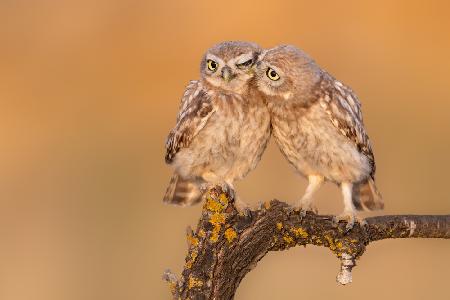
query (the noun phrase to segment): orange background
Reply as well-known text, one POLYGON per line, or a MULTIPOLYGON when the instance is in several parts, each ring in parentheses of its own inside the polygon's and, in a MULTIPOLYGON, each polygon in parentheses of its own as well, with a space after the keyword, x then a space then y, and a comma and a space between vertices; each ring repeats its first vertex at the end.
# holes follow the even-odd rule
MULTIPOLYGON (((447 1, 204 1, 42 1, 9 0, 0 2, 0 276, 0 299, 90 300, 137 299, 169 299, 169 289, 160 276, 167 267, 180 274, 186 253, 185 226, 196 224, 201 206, 184 209, 165 206, 161 202, 171 171, 164 163, 164 140, 174 123, 181 95, 188 81, 199 77, 199 61, 204 51, 216 42, 227 40, 252 40, 266 48, 286 42, 302 47, 326 69, 355 90, 362 102, 366 126, 374 146, 378 169, 378 184, 385 198, 387 214, 445 214, 450 212, 448 172, 450 167, 450 22, 447 1)), ((442 240, 391 240, 371 244, 354 271, 354 282, 345 288, 334 283, 339 263, 327 249, 310 246, 267 255, 241 284, 235 299, 379 299, 441 299, 448 296, 448 271, 450 267, 450 242, 442 240)), ((238 185, 238 192, 252 205, 276 197, 290 202, 302 196, 306 181, 295 173, 272 143, 258 168, 238 185)), ((317 204, 322 213, 338 213, 342 208, 340 193, 335 186, 328 184, 318 193, 317 204)))

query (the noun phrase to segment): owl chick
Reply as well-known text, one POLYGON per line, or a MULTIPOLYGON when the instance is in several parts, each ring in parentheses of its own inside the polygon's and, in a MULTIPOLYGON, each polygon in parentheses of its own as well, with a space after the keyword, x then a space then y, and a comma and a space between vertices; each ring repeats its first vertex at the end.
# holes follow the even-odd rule
MULTIPOLYGON (((166 162, 174 168, 174 173, 164 198, 164 202, 179 205, 191 205, 201 201, 201 188, 213 185, 220 185, 232 191, 234 181, 244 178, 246 174, 255 168, 260 159, 270 137, 270 116, 262 95, 256 87, 254 79, 256 61, 261 50, 258 45, 246 42, 224 42, 214 46, 207 51, 201 61, 200 68, 201 78, 197 81, 192 81, 187 87, 181 101, 180 109, 175 127, 169 134, 166 144, 166 162)), ((234 204, 242 213, 246 207, 237 197, 234 204)))
POLYGON ((340 185, 344 202, 344 212, 334 220, 348 220, 347 229, 351 229, 356 219, 356 210, 369 210, 382 209, 384 205, 382 198, 375 185, 375 161, 369 139, 364 128, 360 102, 352 90, 323 70, 305 53, 293 46, 284 45, 273 48, 263 53, 257 67, 257 86, 266 95, 272 123, 273 135, 281 151, 290 163, 302 174, 308 178, 309 184, 304 195, 295 205, 297 209, 301 209, 303 214, 312 209, 313 194, 317 191, 324 181, 328 180, 340 185))

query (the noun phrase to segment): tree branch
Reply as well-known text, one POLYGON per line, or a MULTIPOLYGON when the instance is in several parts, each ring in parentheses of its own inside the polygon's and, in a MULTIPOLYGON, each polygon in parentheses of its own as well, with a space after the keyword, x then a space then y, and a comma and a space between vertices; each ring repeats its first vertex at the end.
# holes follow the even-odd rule
POLYGON ((342 263, 337 278, 338 283, 345 284, 352 282, 351 272, 356 260, 363 254, 367 245, 371 242, 384 239, 403 238, 450 238, 450 215, 434 216, 428 215, 412 215, 382 216, 367 218, 367 226, 356 225, 347 233, 345 229, 345 222, 334 224, 331 216, 323 216, 308 212, 303 218, 298 211, 293 211, 288 204, 275 200, 263 204, 260 209, 250 212, 249 216, 239 215, 234 206, 232 198, 219 187, 215 187, 207 193, 204 208, 195 233, 189 227, 187 235, 189 250, 180 280, 171 271, 166 271, 163 277, 170 285, 174 299, 232 299, 241 281, 248 272, 252 270, 268 251, 276 251, 285 250, 295 246, 311 244, 329 248, 342 263))

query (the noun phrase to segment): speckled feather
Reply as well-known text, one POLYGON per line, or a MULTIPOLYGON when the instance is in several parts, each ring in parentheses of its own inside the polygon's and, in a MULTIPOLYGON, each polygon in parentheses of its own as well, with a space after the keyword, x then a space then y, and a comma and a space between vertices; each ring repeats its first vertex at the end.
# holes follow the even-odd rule
POLYGON ((165 196, 164 201, 171 204, 186 205, 197 202, 199 186, 205 184, 224 184, 233 188, 233 182, 246 176, 248 172, 254 169, 261 158, 270 137, 270 116, 262 94, 257 90, 254 80, 254 64, 261 50, 256 44, 244 42, 223 42, 209 49, 202 59, 200 67, 201 77, 199 81, 190 81, 182 98, 178 115, 176 125, 169 135, 166 144, 166 162, 174 168, 174 175, 165 196), (218 70, 211 70, 206 67, 209 60, 215 60, 218 70), (230 74, 228 78, 223 77, 225 73, 230 74), (242 64, 250 60, 251 64, 242 64))
POLYGON ((321 106, 326 112, 329 117, 332 124, 337 128, 339 132, 355 145, 358 151, 367 157, 371 165, 371 176, 373 179, 376 169, 375 162, 373 153, 369 138, 365 130, 362 116, 361 105, 357 97, 351 89, 331 76, 327 73, 323 72, 321 79, 313 91, 321 106))
POLYGON ((176 125, 169 135, 166 142, 166 154, 165 159, 167 163, 171 163, 178 152, 181 148, 185 148, 190 146, 192 140, 205 125, 210 117, 214 112, 214 108, 210 99, 200 83, 197 81, 191 81, 187 87, 182 99, 176 125))
POLYGON ((382 198, 374 183, 375 169, 375 161, 370 142, 364 127, 360 102, 352 90, 319 67, 307 54, 293 46, 279 46, 262 52, 257 72, 257 86, 266 96, 270 113, 274 137, 281 151, 290 163, 302 174, 308 177, 310 181, 309 189, 299 203, 309 208, 311 196, 317 189, 324 178, 341 185, 343 189, 346 214, 353 214, 354 209, 378 209, 383 207, 382 198), (278 77, 270 78, 268 74, 269 70, 275 71, 278 77), (349 187, 352 191, 348 192, 349 187))
POLYGON ((241 95, 213 90, 206 91, 203 83, 197 83, 201 90, 196 97, 191 100, 185 111, 181 112, 182 116, 175 127, 169 135, 166 145, 167 152, 166 157, 167 162, 173 164, 178 173, 185 177, 201 176, 207 172, 212 172, 221 180, 232 182, 236 179, 242 179, 248 172, 254 168, 260 159, 270 137, 270 119, 268 111, 261 96, 256 89, 248 89, 247 94, 241 95))

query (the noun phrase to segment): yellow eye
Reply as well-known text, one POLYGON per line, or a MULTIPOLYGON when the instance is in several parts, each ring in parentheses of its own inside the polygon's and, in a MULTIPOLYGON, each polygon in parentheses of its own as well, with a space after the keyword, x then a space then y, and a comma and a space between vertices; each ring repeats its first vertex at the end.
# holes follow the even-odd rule
POLYGON ((280 78, 280 77, 277 73, 276 71, 271 68, 268 68, 266 72, 267 77, 272 80, 275 81, 279 80, 280 78))
POLYGON ((207 62, 207 66, 209 70, 213 72, 217 70, 218 66, 218 62, 217 64, 215 61, 208 59, 207 62))

